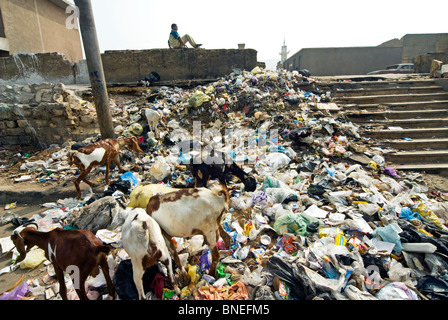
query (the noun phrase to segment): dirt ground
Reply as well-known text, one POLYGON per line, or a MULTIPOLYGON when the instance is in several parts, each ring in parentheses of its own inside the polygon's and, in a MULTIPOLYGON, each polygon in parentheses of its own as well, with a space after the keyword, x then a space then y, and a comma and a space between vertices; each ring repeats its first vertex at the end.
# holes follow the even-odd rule
MULTIPOLYGON (((20 281, 19 285, 25 281, 31 279, 40 278, 46 274, 43 271, 43 264, 41 266, 32 270, 28 269, 21 269, 19 268, 12 272, 0 275, 0 293, 2 293, 13 287, 16 283, 20 281)), ((36 205, 29 206, 23 205, 7 211, 16 213, 22 217, 30 217, 36 214, 44 211, 46 209, 36 205)), ((7 237, 11 235, 15 227, 11 223, 4 226, 0 226, 0 238, 7 237)), ((8 253, 6 254, 2 254, 0 260, 0 270, 11 265, 12 253, 8 253)), ((6 213, 2 207, 1 209, 2 213, 0 214, 2 215, 6 213)))

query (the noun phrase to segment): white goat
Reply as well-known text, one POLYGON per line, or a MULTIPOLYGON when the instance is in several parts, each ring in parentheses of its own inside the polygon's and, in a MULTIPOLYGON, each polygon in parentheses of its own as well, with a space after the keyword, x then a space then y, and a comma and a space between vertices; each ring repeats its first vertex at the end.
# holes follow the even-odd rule
POLYGON ((150 129, 154 134, 157 139, 158 134, 157 127, 157 125, 158 123, 161 118, 161 114, 157 111, 158 110, 150 109, 149 108, 145 110, 145 116, 147 120, 150 129))
POLYGON ((181 264, 176 250, 174 249, 171 241, 171 237, 190 237, 196 235, 204 235, 204 241, 209 247, 212 254, 212 263, 209 271, 212 276, 214 276, 219 258, 219 252, 216 244, 220 234, 228 248, 230 245, 230 237, 225 231, 220 223, 223 213, 225 213, 229 205, 229 195, 227 189, 224 185, 217 185, 211 189, 203 188, 182 189, 164 194, 158 194, 153 196, 149 202, 146 211, 160 226, 170 244, 173 254, 174 259, 185 277, 185 270, 181 264))
POLYGON ((129 211, 122 229, 122 237, 123 247, 130 256, 133 268, 133 279, 138 291, 139 299, 141 300, 145 299, 143 284, 143 276, 146 269, 159 261, 165 264, 168 275, 177 294, 181 294, 178 287, 173 273, 171 257, 163 235, 159 226, 155 220, 147 214, 145 210, 140 208, 136 208, 129 211))

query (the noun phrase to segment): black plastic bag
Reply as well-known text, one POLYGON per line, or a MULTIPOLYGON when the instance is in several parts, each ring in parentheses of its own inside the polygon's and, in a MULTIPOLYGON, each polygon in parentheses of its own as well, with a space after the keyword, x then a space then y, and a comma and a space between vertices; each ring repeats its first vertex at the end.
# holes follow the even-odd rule
POLYGON ((120 191, 124 194, 129 196, 131 192, 131 182, 128 180, 124 180, 118 179, 109 184, 108 189, 111 193, 112 194, 116 191, 120 191))
MULTIPOLYGON (((116 292, 120 300, 138 300, 138 293, 133 278, 133 272, 131 260, 127 259, 120 262, 114 275, 114 281, 116 289, 116 292)), ((158 271, 158 265, 150 266, 145 272, 143 276, 143 286, 145 294, 151 290, 151 284, 158 271)))
POLYGON ((313 299, 316 295, 316 290, 314 284, 307 274, 303 266, 299 264, 289 264, 279 257, 273 256, 268 260, 267 265, 268 271, 273 275, 277 277, 291 285, 291 296, 296 299, 303 300, 309 300, 313 299))
POLYGON ((305 77, 310 77, 311 75, 310 71, 307 70, 307 69, 303 69, 298 71, 300 75, 304 76, 305 77))
POLYGON ((145 80, 151 82, 149 83, 154 82, 160 81, 160 76, 159 74, 155 72, 151 72, 149 75, 144 78, 145 80))
POLYGON ((442 279, 432 276, 428 275, 419 279, 417 284, 417 288, 421 293, 427 297, 432 300, 448 300, 448 282, 442 279))

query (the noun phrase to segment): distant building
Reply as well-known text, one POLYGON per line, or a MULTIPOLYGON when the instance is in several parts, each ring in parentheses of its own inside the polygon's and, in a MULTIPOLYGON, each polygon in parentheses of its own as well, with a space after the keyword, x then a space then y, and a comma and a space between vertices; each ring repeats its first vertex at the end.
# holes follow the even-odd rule
POLYGON ((281 49, 281 54, 280 52, 281 60, 280 62, 283 64, 287 59, 287 55, 289 54, 289 50, 288 52, 287 47, 285 43, 285 41, 284 39, 284 43, 281 49))
POLYGON ((67 22, 71 14, 66 12, 66 8, 73 5, 64 0, 0 0, 0 56, 5 56, 14 55, 18 53, 35 53, 56 52, 60 53, 70 60, 76 62, 83 59, 83 55, 80 34, 78 29, 67 27, 67 22))
POLYGON ((408 34, 400 39, 393 39, 385 42, 375 47, 340 47, 318 48, 304 48, 286 60, 283 64, 283 68, 291 71, 306 69, 310 71, 312 75, 319 76, 348 75, 361 75, 375 70, 384 69, 389 65, 401 63, 413 63, 415 56, 432 52, 444 52, 448 51, 448 33, 441 33, 439 34, 408 34))

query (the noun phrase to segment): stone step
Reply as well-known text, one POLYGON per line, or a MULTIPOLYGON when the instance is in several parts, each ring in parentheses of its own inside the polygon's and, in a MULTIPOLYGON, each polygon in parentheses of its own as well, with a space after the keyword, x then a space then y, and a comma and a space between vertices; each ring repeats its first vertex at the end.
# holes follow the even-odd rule
POLYGON ((444 139, 440 138, 438 139, 419 139, 405 140, 401 139, 384 141, 385 140, 379 140, 377 143, 378 146, 385 146, 401 150, 433 150, 448 149, 448 138, 444 139))
POLYGON ((385 156, 386 161, 396 164, 397 165, 412 164, 433 163, 431 164, 448 163, 448 149, 443 150, 419 151, 403 151, 394 153, 390 153, 385 156))
POLYGON ((334 97, 342 97, 365 96, 381 95, 402 94, 414 94, 433 93, 437 93, 442 91, 444 89, 440 86, 434 86, 412 87, 403 87, 395 86, 397 87, 373 88, 359 88, 355 89, 339 90, 335 91, 332 95, 334 97))
POLYGON ((417 129, 411 129, 395 130, 391 129, 381 130, 367 130, 360 134, 367 138, 378 139, 400 139, 404 137, 413 139, 417 138, 421 139, 425 138, 429 139, 438 138, 448 138, 448 128, 433 128, 425 129, 419 128, 417 129))
POLYGON ((440 93, 418 94, 401 94, 381 95, 365 96, 343 97, 336 99, 334 99, 336 103, 361 104, 375 104, 386 103, 389 105, 390 103, 403 102, 409 103, 410 102, 418 102, 440 100, 448 100, 448 92, 442 92, 440 93))
POLYGON ((448 109, 441 109, 439 110, 412 110, 372 111, 359 111, 351 113, 346 113, 346 115, 351 121, 359 123, 368 121, 373 120, 373 121, 380 120, 410 119, 433 118, 448 118, 448 109))
POLYGON ((443 162, 445 163, 435 163, 437 164, 431 163, 409 164, 391 164, 390 166, 396 169, 396 170, 409 171, 422 171, 432 173, 436 173, 443 176, 448 176, 448 162, 443 162))
POLYGON ((415 118, 411 118, 407 119, 403 119, 381 120, 369 120, 367 119, 363 121, 362 120, 352 121, 359 125, 376 125, 388 127, 400 127, 404 129, 411 128, 435 128, 448 127, 448 118, 425 118, 421 119, 415 118))
POLYGON ((431 79, 413 80, 407 80, 385 81, 345 81, 329 82, 320 79, 319 86, 322 90, 326 90, 335 92, 353 89, 358 89, 362 88, 366 89, 381 88, 412 87, 435 86, 435 81, 431 79))
POLYGON ((354 110, 380 111, 385 108, 391 111, 399 111, 422 110, 448 110, 448 100, 436 100, 432 101, 404 102, 386 103, 381 103, 352 104, 346 105, 342 108, 347 111, 354 110))

